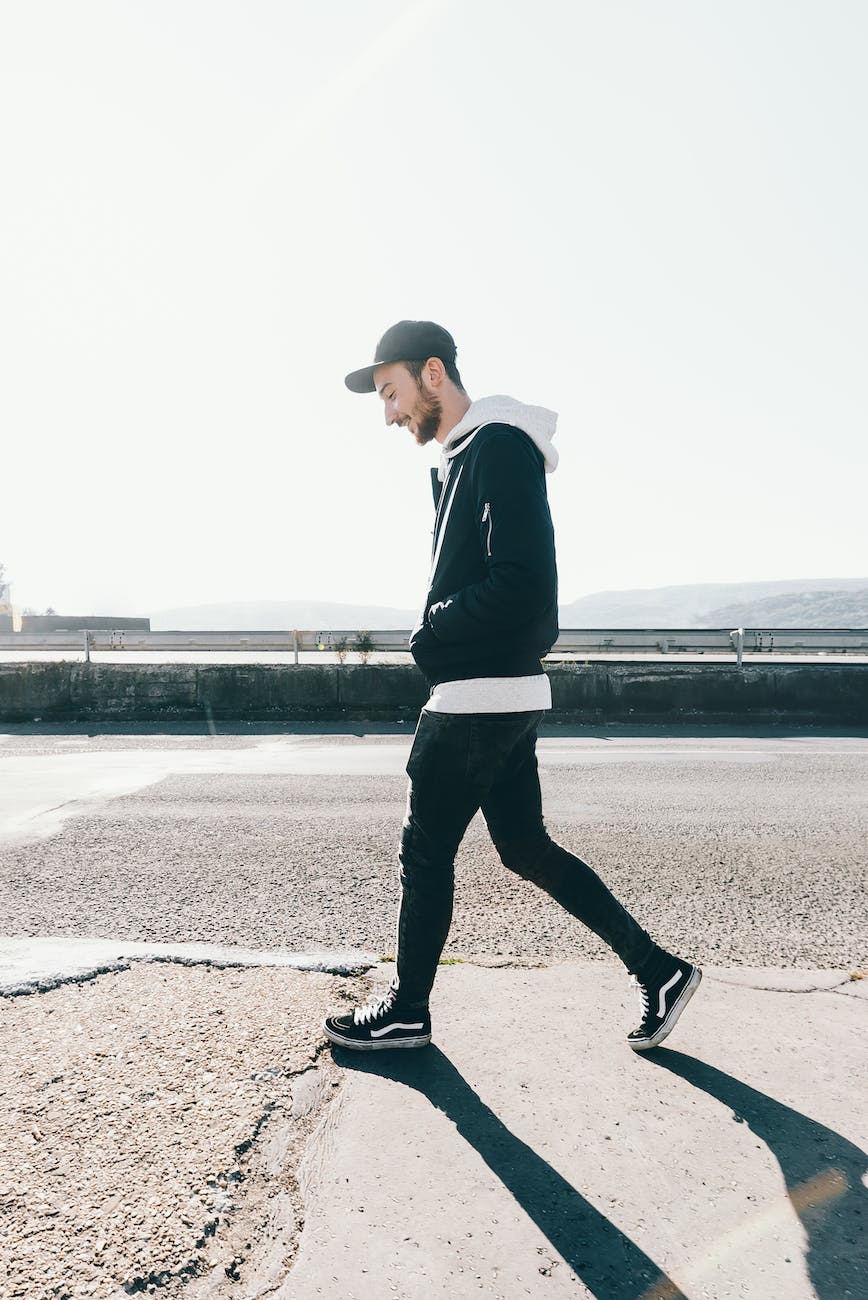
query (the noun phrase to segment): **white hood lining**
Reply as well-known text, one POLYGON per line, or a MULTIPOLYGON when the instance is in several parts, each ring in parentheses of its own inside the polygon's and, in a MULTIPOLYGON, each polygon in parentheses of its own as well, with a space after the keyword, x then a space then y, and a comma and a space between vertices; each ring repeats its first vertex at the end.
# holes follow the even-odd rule
POLYGON ((506 395, 494 395, 472 403, 461 420, 449 433, 444 442, 438 468, 438 478, 442 482, 445 478, 449 461, 465 449, 482 426, 489 423, 504 423, 520 429, 528 435, 543 455, 547 474, 553 472, 558 463, 558 452, 551 443, 556 431, 557 413, 543 407, 524 404, 506 395))

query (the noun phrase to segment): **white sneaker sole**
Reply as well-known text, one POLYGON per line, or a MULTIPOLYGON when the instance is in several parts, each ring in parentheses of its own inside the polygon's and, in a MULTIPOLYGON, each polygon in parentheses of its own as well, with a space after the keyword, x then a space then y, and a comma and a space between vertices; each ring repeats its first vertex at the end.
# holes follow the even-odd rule
POLYGON ((644 1039, 628 1039, 630 1047, 636 1051, 650 1050, 658 1045, 670 1034, 694 993, 699 986, 702 978, 702 972, 698 967, 694 967, 687 983, 671 1007, 667 1015, 654 1034, 644 1039))
POLYGON ((431 1043, 431 1034, 395 1039, 387 1039, 364 1041, 344 1036, 324 1025, 323 1031, 327 1039, 333 1043, 350 1050, 366 1051, 389 1050, 423 1047, 431 1043))

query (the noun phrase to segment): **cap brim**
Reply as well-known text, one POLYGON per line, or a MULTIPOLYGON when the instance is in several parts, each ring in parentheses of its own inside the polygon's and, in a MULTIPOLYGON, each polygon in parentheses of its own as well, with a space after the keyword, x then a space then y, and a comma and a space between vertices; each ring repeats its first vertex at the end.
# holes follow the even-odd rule
POLYGON ((367 393, 376 391, 373 375, 376 365, 370 365, 362 369, 352 372, 345 377, 345 385, 351 391, 358 393, 367 393))

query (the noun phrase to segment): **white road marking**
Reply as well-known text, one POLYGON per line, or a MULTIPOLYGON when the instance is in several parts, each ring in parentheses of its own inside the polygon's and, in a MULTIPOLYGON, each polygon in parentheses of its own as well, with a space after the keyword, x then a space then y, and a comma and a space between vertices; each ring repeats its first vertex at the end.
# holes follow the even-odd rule
MULTIPOLYGON (((9 747, 0 743, 0 841, 39 839, 55 833, 69 817, 83 814, 86 802, 103 801, 135 793, 172 775, 326 775, 402 777, 413 737, 386 741, 353 736, 322 743, 316 737, 294 736, 271 737, 250 748, 150 749, 43 754, 26 754, 9 747)), ((812 740, 808 748, 797 738, 761 742, 761 747, 731 747, 723 737, 690 744, 647 743, 626 738, 576 739, 545 737, 537 745, 541 768, 603 764, 680 762, 769 763, 784 756, 857 757, 868 754, 868 745, 862 740, 826 748, 812 740)), ((71 738, 59 737, 53 743, 66 748, 71 738)))

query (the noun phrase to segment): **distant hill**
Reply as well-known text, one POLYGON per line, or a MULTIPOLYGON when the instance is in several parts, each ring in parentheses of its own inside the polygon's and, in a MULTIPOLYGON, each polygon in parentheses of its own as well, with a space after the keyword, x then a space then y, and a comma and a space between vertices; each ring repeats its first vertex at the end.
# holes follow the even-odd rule
POLYGON ((759 600, 729 605, 711 612, 708 618, 719 626, 727 625, 760 628, 868 628, 868 586, 852 591, 814 591, 773 596, 759 600))
MULTIPOLYGON (((700 584, 593 593, 560 607, 561 628, 684 628, 752 626, 855 627, 868 625, 868 578, 856 579, 814 579, 737 583, 700 584)), ((370 630, 409 629, 415 624, 417 609, 306 601, 247 601, 209 604, 161 610, 150 615, 153 630, 311 630, 370 630)))
POLYGON ((252 602, 229 602, 161 610, 151 615, 151 627, 155 630, 184 630, 197 631, 220 630, 255 631, 290 630, 372 630, 409 629, 414 625, 418 611, 384 607, 308 601, 256 601, 252 602))
MULTIPOLYGON (((834 579, 799 579, 734 583, 695 584, 644 589, 597 592, 560 607, 560 623, 563 628, 685 628, 720 627, 727 624, 749 626, 754 620, 743 612, 756 602, 774 598, 789 598, 794 601, 809 596, 818 598, 825 593, 834 593, 838 598, 853 594, 858 601, 868 586, 868 578, 834 579), (736 618, 734 610, 742 611, 736 618)), ((826 626, 853 626, 848 617, 842 624, 835 619, 826 626)), ((773 621, 764 615, 759 621, 771 626, 773 621)), ((820 626, 824 624, 801 624, 805 626, 820 626)))

